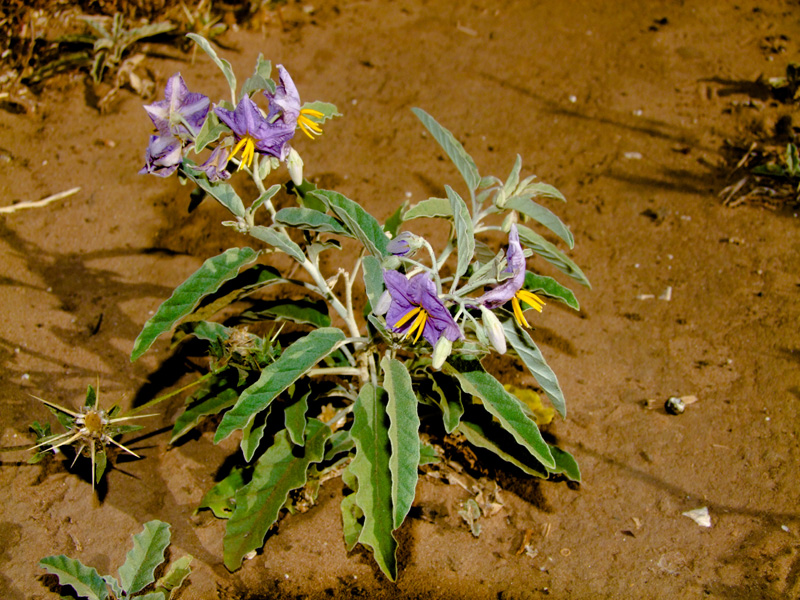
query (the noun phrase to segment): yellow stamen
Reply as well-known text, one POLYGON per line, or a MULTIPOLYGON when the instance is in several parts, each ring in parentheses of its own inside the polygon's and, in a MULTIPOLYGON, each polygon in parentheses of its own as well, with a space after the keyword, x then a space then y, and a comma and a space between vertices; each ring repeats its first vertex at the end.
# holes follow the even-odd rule
POLYGON ((417 306, 411 310, 398 320, 393 326, 395 329, 400 327, 413 318, 422 308, 417 306))
POLYGON ((301 109, 297 122, 299 127, 309 138, 314 139, 314 135, 318 135, 322 134, 322 130, 319 124, 308 117, 307 115, 318 118, 322 118, 324 116, 321 112, 311 109, 301 109))
POLYGON ((530 307, 539 312, 542 312, 542 309, 545 303, 542 299, 535 294, 529 291, 521 289, 515 294, 519 299, 529 305, 530 307))
POLYGON ((416 330, 417 332, 412 343, 416 343, 424 329, 426 322, 427 322, 428 314, 425 310, 421 310, 415 320, 409 328, 404 338, 409 336, 416 330))
POLYGON ((233 157, 243 148, 239 166, 237 170, 239 170, 244 166, 250 166, 254 157, 255 149, 255 141, 249 134, 242 137, 233 149, 230 156, 233 157))
POLYGON ((321 118, 325 116, 322 112, 312 109, 307 108, 303 108, 300 112, 302 114, 307 114, 317 118, 321 118))
POLYGON ((517 296, 512 297, 512 305, 515 318, 518 324, 527 328, 531 327, 526 320, 520 306, 517 296))

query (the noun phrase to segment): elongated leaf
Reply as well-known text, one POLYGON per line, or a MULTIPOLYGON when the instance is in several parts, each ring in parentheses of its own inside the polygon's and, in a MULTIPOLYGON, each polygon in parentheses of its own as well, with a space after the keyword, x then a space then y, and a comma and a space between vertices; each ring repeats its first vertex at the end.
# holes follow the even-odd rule
POLYGON ((225 282, 235 277, 243 266, 252 262, 258 257, 259 253, 251 248, 230 248, 218 256, 207 259, 200 268, 174 290, 173 295, 159 307, 155 315, 146 322, 141 332, 135 341, 130 361, 138 359, 152 344, 158 336, 167 331, 180 319, 190 313, 202 298, 216 291, 225 282))
POLYGON ((547 364, 539 349, 526 331, 517 328, 513 320, 508 319, 503 324, 504 332, 507 340, 547 395, 554 407, 562 416, 566 418, 566 407, 565 400, 556 375, 547 364))
POLYGON ((305 262, 305 256, 301 248, 285 234, 270 227, 260 226, 254 226, 249 231, 250 235, 273 246, 289 255, 296 260, 301 263, 305 262))
POLYGON ((323 202, 343 223, 352 236, 359 240, 372 255, 381 258, 388 255, 387 247, 388 239, 383 229, 375 218, 367 212, 356 202, 336 192, 325 190, 316 190, 309 193, 323 202))
POLYGON ((255 423, 255 419, 248 421, 243 430, 240 446, 244 458, 247 462, 251 461, 263 437, 266 426, 266 418, 269 414, 269 411, 266 411, 266 415, 262 413, 258 416, 264 420, 257 425, 255 423))
POLYGON ((480 398, 486 410, 498 419, 503 428, 512 435, 517 442, 528 450, 546 468, 554 467, 555 463, 548 446, 543 439, 535 422, 526 415, 517 399, 506 391, 500 382, 479 366, 465 365, 468 370, 459 373, 451 364, 446 363, 447 371, 458 379, 464 391, 480 398))
POLYGON ((246 94, 251 95, 258 91, 267 90, 271 93, 275 92, 275 83, 270 79, 271 71, 271 61, 264 59, 263 54, 259 53, 254 72, 243 84, 239 94, 239 100, 246 94))
POLYGON ((156 520, 145 523, 143 531, 133 536, 133 548, 127 553, 125 562, 119 569, 119 576, 121 587, 129 596, 141 590, 155 580, 154 571, 164 560, 164 553, 170 542, 170 524, 156 520))
POLYGON ((159 579, 156 584, 157 590, 163 592, 166 597, 171 600, 181 585, 191 573, 191 562, 194 558, 190 555, 185 555, 172 563, 169 568, 166 574, 159 579))
POLYGON ((313 325, 317 327, 328 327, 331 323, 327 303, 323 300, 313 300, 309 299, 297 300, 278 300, 254 302, 252 309, 243 312, 240 316, 241 322, 261 322, 269 318, 313 325))
POLYGON ((198 506, 197 511, 206 508, 211 510, 217 518, 228 519, 232 513, 235 504, 234 497, 238 490, 244 486, 244 468, 234 467, 228 476, 214 486, 206 493, 198 506))
POLYGON ((376 257, 370 256, 365 256, 362 264, 365 287, 366 292, 369 302, 371 308, 376 307, 385 287, 383 276, 383 270, 379 261, 376 257))
POLYGON ((451 208, 454 216, 454 221, 458 253, 458 259, 456 271, 454 275, 454 287, 467 270, 472 260, 475 248, 474 232, 472 220, 465 202, 451 187, 445 186, 446 193, 451 204, 451 208))
POLYGON ((556 467, 551 472, 555 474, 563 474, 571 480, 577 482, 581 482, 581 475, 579 467, 573 456, 568 452, 560 448, 551 445, 550 449, 556 463, 556 467))
POLYGON ((324 233, 333 233, 343 235, 350 235, 337 219, 329 215, 319 211, 308 208, 298 207, 287 207, 278 211, 275 218, 276 223, 287 226, 324 233))
POLYGON ((435 448, 431 445, 424 443, 420 445, 420 466, 430 464, 439 464, 442 460, 435 448))
POLYGON ((384 387, 389 397, 386 410, 390 420, 389 435, 391 450, 389 465, 392 477, 391 483, 393 516, 393 525, 395 530, 401 526, 411 507, 415 496, 420 458, 420 445, 419 432, 420 422, 417 410, 417 399, 413 389, 410 375, 404 364, 398 360, 384 357, 381 362, 384 378, 384 387))
POLYGON ((479 173, 474 161, 450 131, 441 126, 434 118, 423 110, 418 108, 412 108, 412 112, 416 115, 448 155, 463 177, 470 191, 476 190, 481 180, 479 173))
POLYGON ((151 592, 144 594, 136 596, 136 600, 167 600, 165 593, 161 591, 154 591, 156 592, 151 592))
POLYGON ((286 348, 279 358, 264 369, 258 381, 243 392, 235 406, 226 413, 216 432, 214 440, 217 443, 229 436, 234 430, 242 429, 261 411, 267 408, 275 397, 286 389, 322 359, 333 351, 336 346, 345 339, 344 333, 338 328, 323 328, 312 331, 286 348))
POLYGON ((209 386, 194 395, 189 399, 189 404, 182 414, 175 420, 169 444, 173 444, 189 432, 207 416, 217 414, 223 410, 234 405, 238 398, 238 394, 234 386, 236 374, 232 369, 231 372, 217 377, 209 386))
POLYGON ((533 197, 544 197, 551 198, 566 202, 566 199, 558 189, 551 185, 541 182, 537 182, 526 185, 524 189, 524 193, 533 197))
POLYGON ((343 524, 343 531, 346 550, 350 552, 356 545, 363 529, 363 527, 359 520, 363 517, 363 513, 356 503, 356 493, 351 493, 343 498, 340 506, 343 524))
POLYGON ((386 221, 383 227, 384 231, 393 238, 397 235, 397 231, 404 221, 403 216, 408 207, 408 201, 404 201, 386 221))
POLYGON ((239 568, 245 555, 263 545, 267 531, 275 522, 291 491, 305 485, 309 465, 321 461, 324 453, 325 442, 331 433, 330 428, 316 419, 311 419, 308 423, 307 437, 303 456, 297 456, 285 430, 277 433, 273 446, 257 461, 252 480, 236 494, 234 511, 227 523, 224 539, 224 562, 227 568, 232 571, 239 568))
POLYGON ((227 126, 221 123, 214 110, 209 112, 195 140, 194 151, 198 154, 209 144, 217 140, 222 133, 228 130, 227 126))
POLYGON ((308 408, 308 398, 311 392, 308 392, 299 399, 288 406, 284 412, 285 425, 291 441, 296 445, 301 446, 305 444, 305 432, 307 424, 306 415, 308 408))
POLYGON ((212 183, 202 176, 196 176, 188 169, 183 171, 203 190, 217 200, 235 216, 244 218, 246 213, 243 202, 234 189, 230 184, 222 182, 212 183))
POLYGON ((434 217, 449 218, 453 216, 452 207, 448 198, 429 198, 418 203, 413 206, 407 211, 403 217, 404 221, 420 218, 432 218, 434 217))
POLYGON ((503 185, 503 192, 505 197, 507 198, 511 197, 519 182, 519 178, 522 160, 520 155, 518 154, 516 158, 515 163, 509 176, 503 185))
MULTIPOLYGON (((251 205, 246 211, 252 215, 255 211, 277 194, 281 187, 279 184, 275 184, 264 191, 251 205)), ((269 164, 268 160, 264 158, 261 164, 269 164)))
POLYGON ((397 543, 393 536, 392 477, 390 466, 390 445, 385 406, 385 391, 366 383, 362 388, 354 406, 351 433, 356 445, 356 454, 348 469, 357 479, 356 503, 363 513, 364 521, 358 541, 371 549, 379 567, 394 582, 397 574, 396 555, 397 543))
POLYGON ((187 36, 200 46, 209 56, 222 71, 227 81, 232 93, 232 97, 235 93, 236 87, 236 78, 230 63, 226 59, 221 59, 208 41, 202 36, 192 33, 188 33, 187 36))
POLYGON ((574 247, 574 238, 572 233, 566 225, 553 212, 546 208, 525 197, 512 197, 506 201, 506 208, 516 210, 522 214, 531 218, 544 226, 554 233, 567 243, 570 249, 574 247))
POLYGON ((591 285, 585 275, 575 263, 553 245, 541 236, 530 229, 522 225, 518 225, 517 227, 522 244, 532 249, 535 253, 539 255, 558 269, 587 287, 591 288, 591 285))
POLYGON ((464 412, 464 409, 461 398, 461 391, 456 380, 440 372, 433 372, 429 374, 432 386, 432 391, 439 399, 432 398, 442 411, 443 421, 446 433, 451 433, 455 430, 464 412))
POLYGON ((546 479, 549 471, 540 463, 531 457, 530 453, 516 443, 509 435, 498 426, 493 427, 490 423, 480 423, 463 420, 456 430, 463 435, 471 445, 491 451, 499 457, 520 469, 527 474, 546 479))
POLYGON ((333 434, 328 441, 328 449, 323 460, 328 461, 340 454, 348 452, 355 447, 353 440, 348 429, 341 429, 333 433, 333 434))
POLYGON ((524 284, 524 288, 534 292, 542 292, 545 296, 558 299, 570 307, 576 310, 580 310, 580 306, 573 292, 568 288, 560 284, 553 278, 528 272, 526 272, 524 284))
POLYGON ((84 565, 79 561, 63 555, 52 555, 40 560, 39 565, 48 572, 58 577, 61 586, 71 586, 79 596, 85 597, 91 600, 105 600, 108 596, 108 590, 104 580, 95 569, 84 565))

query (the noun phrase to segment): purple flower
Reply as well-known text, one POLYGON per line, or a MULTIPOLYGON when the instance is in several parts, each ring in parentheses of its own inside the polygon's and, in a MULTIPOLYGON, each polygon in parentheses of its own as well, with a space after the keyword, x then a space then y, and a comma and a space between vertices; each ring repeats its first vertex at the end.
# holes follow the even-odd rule
POLYGON ((511 277, 507 279, 478 298, 477 301, 489 309, 493 309, 511 300, 516 321, 521 326, 530 327, 523 314, 520 304, 520 300, 541 313, 544 303, 539 297, 527 290, 522 289, 525 280, 526 262, 516 226, 512 224, 509 234, 509 244, 506 254, 507 266, 503 273, 510 273, 511 277))
POLYGON ((195 169, 205 172, 209 181, 214 182, 223 179, 229 179, 231 175, 226 169, 229 158, 229 151, 226 146, 218 145, 212 152, 208 159, 201 165, 195 169))
POLYGON ((233 131, 236 140, 236 144, 231 152, 231 157, 242 151, 240 167, 251 164, 256 151, 285 160, 289 152, 288 142, 294 136, 294 126, 290 127, 279 120, 273 123, 266 118, 252 99, 244 94, 233 112, 221 107, 215 107, 214 111, 221 121, 233 131))
POLYGON ((269 101, 269 110, 268 121, 273 122, 276 117, 294 132, 297 126, 310 138, 323 133, 318 123, 308 117, 310 116, 320 118, 324 116, 321 112, 311 109, 301 109, 300 97, 296 87, 289 73, 282 65, 278 65, 279 79, 274 95, 265 90, 265 95, 269 101))
POLYGON ((165 90, 165 100, 144 106, 156 129, 161 136, 174 135, 183 138, 194 137, 202 126, 209 110, 210 101, 205 95, 198 93, 190 93, 179 72, 168 80, 165 90))
POLYGON ((138 172, 141 174, 153 174, 162 177, 166 177, 172 174, 182 162, 182 143, 180 139, 171 135, 151 135, 145 156, 145 166, 138 172))
POLYGON ((422 243, 416 235, 408 231, 404 231, 399 234, 387 244, 387 250, 392 254, 396 256, 407 256, 414 252, 421 247, 422 243))
POLYGON ((436 287, 429 275, 421 273, 416 275, 409 280, 402 274, 396 271, 384 271, 384 280, 391 299, 386 316, 387 325, 396 333, 405 333, 405 338, 415 333, 414 344, 419 338, 421 333, 433 347, 443 334, 451 342, 463 337, 457 324, 438 296, 436 287))

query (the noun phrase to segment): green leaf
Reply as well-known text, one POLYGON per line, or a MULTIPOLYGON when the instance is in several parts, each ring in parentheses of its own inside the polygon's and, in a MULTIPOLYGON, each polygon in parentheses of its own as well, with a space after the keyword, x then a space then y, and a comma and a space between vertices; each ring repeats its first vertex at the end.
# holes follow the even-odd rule
POLYGON ((451 208, 454 216, 454 221, 458 253, 458 259, 456 271, 454 275, 454 286, 457 284, 461 277, 467 270, 471 262, 475 249, 475 243, 473 225, 471 216, 464 200, 449 186, 445 186, 446 193, 451 204, 451 208))
POLYGON ((336 328, 322 328, 312 331, 286 348, 280 357, 264 369, 258 381, 242 392, 236 405, 226 413, 216 432, 214 442, 218 443, 229 436, 233 431, 244 428, 259 412, 267 408, 275 397, 286 389, 338 346, 345 338, 344 332, 336 328))
POLYGON ((333 433, 328 442, 329 447, 323 460, 328 461, 340 454, 348 452, 354 448, 354 442, 348 429, 342 429, 333 433))
POLYGON ((450 200, 446 198, 429 198, 418 203, 411 207, 403 216, 403 220, 407 221, 418 218, 431 218, 435 217, 450 218, 453 216, 452 208, 450 200))
POLYGON ((246 214, 245 208, 242 200, 230 184, 222 182, 212 183, 203 176, 195 175, 191 169, 184 169, 184 173, 202 189, 217 200, 234 215, 238 217, 244 218, 246 214))
POLYGON ((176 593, 178 589, 191 573, 191 563, 194 558, 190 555, 185 555, 172 563, 169 568, 166 574, 159 579, 156 584, 157 589, 165 594, 165 596, 171 600, 176 593))
POLYGON ((372 308, 376 307, 385 287, 383 276, 383 270, 380 262, 375 256, 364 256, 362 265, 365 288, 369 303, 372 308))
POLYGON ((572 233, 566 225, 550 210, 536 203, 532 200, 526 197, 512 197, 506 201, 505 208, 515 210, 529 217, 547 228, 566 242, 570 249, 574 247, 574 238, 572 233))
POLYGON ((447 433, 452 433, 456 428, 464 412, 464 409, 461 398, 461 391, 456 380, 439 372, 431 372, 429 375, 432 387, 432 393, 438 396, 438 400, 431 395, 431 399, 438 405, 442 412, 444 428, 447 433))
POLYGON ((121 587, 129 596, 141 590, 155 580, 154 571, 164 560, 164 553, 170 542, 170 525, 156 519, 145 524, 143 531, 133 536, 133 548, 127 553, 125 562, 119 569, 119 576, 121 587))
POLYGON ((522 161, 521 156, 518 154, 516 158, 515 163, 509 176, 504 184, 502 189, 504 197, 507 198, 511 197, 518 184, 522 161))
POLYGON ((551 451, 556 463, 556 467, 550 471, 555 474, 563 474, 571 480, 577 482, 581 482, 581 475, 579 467, 573 456, 568 452, 560 448, 554 446, 550 446, 551 451))
POLYGON ((240 447, 245 461, 250 462, 259 446, 260 442, 263 437, 266 426, 266 417, 270 413, 267 410, 266 415, 262 414, 258 415, 264 419, 259 425, 255 425, 255 419, 249 420, 243 429, 242 439, 240 443, 240 447))
POLYGON ((189 33, 186 35, 202 48, 220 69, 223 73, 231 90, 232 96, 233 98, 235 96, 236 84, 236 78, 233 72, 231 65, 227 60, 219 58, 216 52, 207 40, 201 36, 193 33, 189 33))
POLYGON ((217 518, 225 519, 229 518, 235 505, 234 501, 234 497, 238 490, 244 486, 244 469, 239 467, 234 467, 229 474, 206 493, 200 503, 197 510, 207 508, 211 510, 217 518))
POLYGON ((79 596, 85 597, 91 600, 105 600, 108 596, 108 590, 105 582, 95 569, 84 565, 79 561, 63 555, 52 555, 39 560, 39 565, 49 573, 57 576, 61 586, 71 586, 79 596))
POLYGON ((253 226, 249 231, 250 235, 273 246, 289 255, 300 263, 304 263, 306 258, 301 248, 285 234, 270 227, 260 226, 253 226))
POLYGON ((469 443, 474 446, 488 450, 507 462, 517 467, 527 474, 546 479, 549 471, 540 463, 531 457, 530 453, 516 443, 501 427, 490 422, 479 423, 464 419, 458 426, 457 431, 463 435, 469 443))
POLYGON ((436 464, 441 462, 441 458, 436 450, 432 445, 426 443, 422 443, 420 447, 420 458, 419 465, 436 464))
POLYGON ((221 254, 206 260, 200 268, 174 290, 173 295, 159 307, 155 315, 146 322, 141 332, 135 341, 130 361, 138 359, 152 344, 158 336, 167 331, 180 319, 190 313, 202 298, 218 290, 223 283, 235 277, 243 266, 252 262, 258 257, 259 253, 251 248, 231 248, 221 254))
POLYGON ((252 309, 243 312, 240 316, 243 322, 260 322, 266 319, 271 318, 278 320, 286 320, 298 323, 309 324, 318 327, 328 327, 332 323, 328 311, 328 304, 323 300, 313 300, 309 299, 293 300, 281 299, 269 301, 258 301, 254 303, 252 309))
MULTIPOLYGON (((275 184, 263 192, 251 205, 248 209, 247 212, 253 215, 257 209, 277 194, 277 193, 281 188, 280 184, 275 184)), ((267 162, 266 160, 263 162, 267 162)))
MULTIPOLYGON (((195 321, 187 321, 178 326, 176 333, 176 339, 178 336, 178 331, 187 335, 194 335, 197 339, 212 342, 224 341, 229 339, 232 330, 222 324, 210 321, 201 320, 195 321)), ((180 336, 182 340, 184 336, 180 336)))
POLYGON ((471 192, 476 190, 481 180, 478 170, 472 158, 465 150, 452 133, 440 125, 434 118, 423 110, 418 108, 411 108, 412 112, 416 115, 444 150, 461 174, 468 187, 471 192))
POLYGON ((547 364, 541 352, 526 331, 517 328, 513 320, 509 319, 502 323, 506 339, 515 351, 551 401, 554 407, 562 416, 566 418, 566 403, 556 375, 547 364))
POLYGON ((305 432, 307 424, 306 415, 308 408, 308 398, 311 392, 307 392, 298 400, 287 407, 284 412, 285 423, 286 429, 292 442, 296 445, 301 446, 305 445, 305 432))
POLYGON ((477 361, 463 365, 470 369, 460 373, 451 363, 446 363, 447 371, 458 379, 464 391, 480 398, 486 410, 498 419, 504 430, 510 433, 518 443, 527 449, 531 454, 535 458, 547 468, 551 468, 555 466, 554 460, 535 422, 526 415, 516 397, 508 393, 500 382, 482 369, 477 361))
MULTIPOLYGON (((124 592, 115 578, 111 575, 104 575, 102 578, 111 589, 113 595, 117 598, 123 598, 124 592)), ((65 596, 61 598, 64 600, 65 596)))
POLYGON ((239 100, 246 94, 249 96, 258 91, 267 90, 271 93, 275 93, 275 83, 270 79, 271 71, 271 61, 264 59, 263 54, 259 52, 254 72, 243 84, 239 94, 239 100))
POLYGON ((532 197, 543 197, 555 199, 566 202, 566 199, 558 189, 551 185, 540 182, 525 185, 525 189, 520 192, 532 197))
POLYGON ((278 211, 275 217, 275 222, 282 225, 292 227, 324 233, 331 233, 343 235, 350 235, 337 219, 322 212, 308 208, 298 207, 287 207, 278 211))
POLYGON ((340 117, 342 116, 335 105, 331 103, 319 101, 305 103, 301 108, 301 110, 312 110, 320 112, 323 116, 319 118, 308 115, 307 116, 314 121, 321 124, 334 117, 340 117))
POLYGON ((275 522, 291 491, 306 485, 308 465, 322 461, 325 443, 331 432, 330 428, 316 419, 310 419, 308 423, 307 441, 302 456, 294 455, 295 447, 288 438, 288 433, 284 430, 276 434, 274 443, 256 463, 252 480, 236 494, 234 511, 227 523, 224 539, 224 563, 231 572, 240 567, 245 555, 263 545, 267 531, 275 522))
POLYGON ((398 360, 384 357, 381 362, 384 378, 383 385, 389 396, 386 411, 390 419, 389 434, 391 453, 389 464, 392 477, 391 484, 394 530, 401 526, 414 500, 418 478, 418 468, 420 460, 419 417, 417 411, 417 398, 414 392, 410 375, 405 365, 398 360))
POLYGON ((169 443, 173 444, 196 426, 207 416, 217 414, 221 411, 234 405, 239 397, 235 385, 237 376, 234 370, 230 370, 217 376, 204 388, 189 398, 187 407, 181 415, 175 421, 169 443))
POLYGON ((343 498, 340 506, 342 517, 344 538, 346 550, 350 552, 356 545, 363 529, 363 527, 360 521, 363 517, 363 513, 356 503, 356 493, 351 493, 343 498))
POLYGON ((160 591, 151 592, 144 594, 135 596, 136 600, 166 600, 165 592, 160 591))
POLYGON ((371 549, 378 565, 390 580, 394 581, 397 575, 396 554, 397 544, 392 534, 393 526, 392 495, 392 477, 390 465, 390 445, 385 406, 385 391, 368 383, 362 387, 354 406, 351 433, 356 445, 355 457, 348 468, 357 479, 356 503, 364 515, 364 523, 358 541, 371 549))
POLYGON ((404 201, 386 221, 383 227, 384 231, 393 238, 396 237, 399 228, 404 221, 403 216, 407 208, 408 201, 404 201))
POLYGON ((585 275, 575 263, 553 245, 541 236, 530 229, 522 225, 518 225, 517 227, 522 244, 526 245, 539 255, 558 269, 587 287, 591 288, 591 285, 585 275))
POLYGON ((576 310, 580 310, 579 304, 573 292, 568 288, 560 284, 553 278, 529 272, 526 272, 524 283, 524 288, 534 292, 540 292, 545 296, 558 299, 570 307, 576 310))
POLYGON ((381 258, 388 255, 387 247, 388 239, 383 229, 375 218, 367 212, 356 202, 347 198, 341 194, 327 190, 315 190, 309 194, 324 202, 327 207, 342 221, 352 236, 361 241, 371 255, 381 258))
POLYGON ((228 130, 227 126, 222 124, 214 111, 209 111, 205 121, 202 126, 195 139, 194 150, 195 154, 199 154, 204 148, 218 139, 220 135, 228 130))
POLYGON ((106 469, 107 465, 107 454, 103 451, 98 451, 95 455, 95 484, 99 484, 106 469))

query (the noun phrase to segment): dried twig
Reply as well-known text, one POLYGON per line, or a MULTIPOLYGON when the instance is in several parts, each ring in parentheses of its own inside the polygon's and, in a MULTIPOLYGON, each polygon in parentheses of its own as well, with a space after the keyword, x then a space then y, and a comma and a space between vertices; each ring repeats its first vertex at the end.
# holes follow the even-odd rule
POLYGON ((21 202, 11 206, 4 207, 0 207, 0 214, 9 214, 23 209, 43 207, 51 203, 71 196, 80 191, 81 187, 77 187, 55 194, 38 201, 33 201, 21 202))

